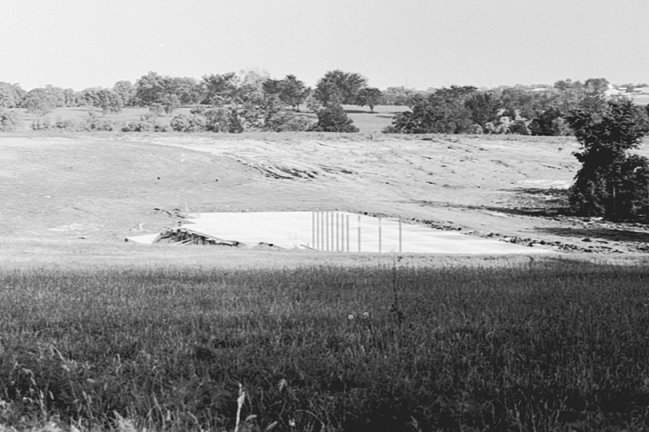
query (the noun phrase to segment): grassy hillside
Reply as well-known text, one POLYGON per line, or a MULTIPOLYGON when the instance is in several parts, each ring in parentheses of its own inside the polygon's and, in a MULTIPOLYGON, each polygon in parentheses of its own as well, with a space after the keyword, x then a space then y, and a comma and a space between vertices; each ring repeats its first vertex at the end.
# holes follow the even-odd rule
MULTIPOLYGON (((579 165, 572 153, 579 147, 571 137, 469 136, 398 136, 374 134, 278 133, 217 134, 131 133, 59 134, 30 133, 0 135, 0 161, 4 167, 0 189, 4 204, 0 212, 0 229, 13 239, 88 242, 120 242, 132 233, 154 233, 182 220, 183 211, 237 211, 338 210, 394 216, 437 227, 459 230, 470 235, 487 236, 524 244, 545 244, 591 251, 641 251, 648 235, 645 227, 630 225, 611 225, 602 221, 573 218, 566 214, 566 191, 579 165)), ((14 248, 6 253, 13 257, 14 248)))

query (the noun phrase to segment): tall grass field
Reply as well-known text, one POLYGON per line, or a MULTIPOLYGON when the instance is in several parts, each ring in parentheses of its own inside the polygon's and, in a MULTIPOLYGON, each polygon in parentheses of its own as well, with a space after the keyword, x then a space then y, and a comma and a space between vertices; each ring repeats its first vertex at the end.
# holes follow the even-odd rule
POLYGON ((161 267, 147 269, 99 268, 84 270, 29 269, 0 271, 0 429, 209 431, 545 431, 648 430, 649 419, 649 269, 637 266, 596 265, 582 262, 541 260, 496 268, 469 267, 413 268, 395 261, 394 265, 357 268, 328 267, 258 270, 214 270, 161 267))

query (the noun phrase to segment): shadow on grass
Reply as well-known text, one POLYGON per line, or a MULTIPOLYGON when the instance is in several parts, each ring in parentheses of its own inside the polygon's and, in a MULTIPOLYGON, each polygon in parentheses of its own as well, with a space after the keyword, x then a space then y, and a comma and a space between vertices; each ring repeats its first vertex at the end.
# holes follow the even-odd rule
POLYGON ((572 216, 568 203, 568 192, 566 189, 552 188, 538 188, 522 187, 505 190, 508 192, 515 192, 517 200, 521 201, 521 205, 509 208, 491 209, 493 211, 499 211, 510 214, 533 216, 544 216, 548 217, 561 216, 572 216))
POLYGON ((542 207, 532 206, 510 207, 483 206, 459 204, 437 201, 417 201, 421 205, 435 207, 443 207, 472 210, 478 210, 502 213, 510 215, 525 216, 550 217, 567 216, 572 215, 569 208, 564 206, 550 206, 542 207))
POLYGON ((533 195, 547 195, 555 197, 568 198, 568 189, 552 188, 530 188, 518 187, 520 188, 507 189, 507 191, 511 191, 522 194, 533 195))
POLYGON ((540 229, 538 231, 560 236, 565 237, 590 238, 604 239, 610 241, 639 242, 649 242, 649 232, 642 232, 630 230, 594 227, 592 228, 567 228, 553 227, 540 229))
POLYGON ((378 117, 383 117, 390 118, 395 115, 401 113, 400 111, 371 111, 367 110, 349 109, 345 109, 345 113, 350 114, 363 114, 374 115, 378 117))

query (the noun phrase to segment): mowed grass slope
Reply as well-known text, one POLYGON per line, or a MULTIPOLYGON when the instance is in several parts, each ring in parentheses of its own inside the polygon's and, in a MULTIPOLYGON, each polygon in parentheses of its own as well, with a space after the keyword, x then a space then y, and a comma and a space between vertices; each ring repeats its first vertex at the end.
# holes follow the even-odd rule
POLYGON ((52 268, 5 270, 0 275, 0 424, 22 429, 50 421, 83 429, 146 428, 150 430, 234 430, 240 383, 246 395, 241 414, 245 430, 277 430, 354 431, 441 430, 645 430, 649 425, 647 406, 649 402, 649 296, 647 267, 594 265, 563 260, 538 261, 499 267, 465 267, 413 268, 396 261, 394 266, 345 268, 329 266, 266 270, 206 270, 171 267, 60 269, 52 268))

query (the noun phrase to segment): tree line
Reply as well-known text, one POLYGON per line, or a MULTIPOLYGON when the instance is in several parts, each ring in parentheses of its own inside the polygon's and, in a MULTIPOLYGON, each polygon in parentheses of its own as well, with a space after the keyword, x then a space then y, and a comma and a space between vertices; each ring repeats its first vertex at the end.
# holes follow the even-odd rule
POLYGON ((367 86, 367 79, 359 74, 336 70, 325 73, 313 90, 293 74, 279 80, 270 78, 267 74, 251 71, 233 72, 205 75, 200 81, 194 78, 164 76, 152 71, 133 82, 124 80, 116 82, 112 88, 93 87, 78 91, 49 85, 27 91, 23 90, 20 85, 0 82, 0 108, 24 108, 36 113, 47 113, 58 107, 69 107, 90 106, 104 109, 108 112, 116 112, 125 107, 146 107, 159 103, 168 113, 180 106, 193 105, 211 105, 240 104, 264 97, 275 96, 284 104, 297 111, 311 98, 322 105, 330 105, 334 100, 342 103, 374 106, 384 102, 382 91, 367 86))
POLYGON ((568 119, 571 112, 605 97, 610 84, 605 78, 591 78, 584 82, 567 80, 557 81, 553 86, 517 86, 483 90, 470 86, 455 86, 435 90, 428 94, 416 94, 409 100, 410 110, 396 115, 392 125, 385 132, 408 133, 447 133, 456 134, 469 133, 514 134, 552 136, 573 134, 568 119))
MULTIPOLYGON (((79 91, 51 86, 24 91, 19 85, 0 82, 0 108, 22 108, 42 116, 60 107, 75 107, 86 106, 99 109, 104 113, 119 112, 125 107, 147 107, 155 115, 172 115, 180 106, 192 106, 191 113, 179 115, 171 122, 175 130, 208 130, 234 132, 245 130, 328 130, 344 132, 357 131, 340 106, 342 103, 366 105, 372 109, 382 101, 382 93, 378 88, 367 87, 367 79, 359 74, 335 70, 326 73, 312 89, 294 75, 288 75, 282 79, 273 79, 264 74, 253 71, 207 75, 198 80, 193 78, 164 76, 152 71, 132 83, 128 81, 117 81, 112 88, 89 88, 79 91), (318 114, 318 123, 311 124, 303 118, 292 115, 289 111, 298 112, 305 105, 309 110, 318 114)), ((0 122, 10 123, 10 115, 5 112, 0 115, 0 122)), ((44 120, 36 126, 49 125, 49 120, 44 120)))
POLYGON ((171 114, 181 106, 195 106, 194 117, 182 118, 176 122, 181 129, 183 122, 190 130, 203 113, 212 109, 211 117, 220 119, 212 129, 236 131, 240 129, 273 129, 279 123, 288 123, 287 130, 302 130, 308 125, 285 113, 287 109, 297 112, 303 107, 316 114, 325 109, 324 117, 336 120, 331 124, 323 124, 320 128, 341 131, 354 131, 353 127, 339 107, 343 104, 368 106, 372 112, 377 105, 406 105, 410 110, 395 115, 392 125, 384 132, 405 133, 475 133, 541 135, 565 135, 573 134, 567 119, 571 112, 596 97, 603 97, 610 84, 605 78, 591 78, 584 82, 567 80, 556 81, 553 85, 501 87, 493 89, 481 89, 471 86, 453 86, 446 88, 417 91, 401 87, 390 87, 384 90, 368 86, 368 80, 360 74, 336 70, 327 72, 312 89, 294 75, 288 75, 282 79, 273 79, 266 74, 253 71, 205 75, 201 79, 165 76, 152 71, 133 82, 120 80, 110 88, 93 87, 78 91, 51 86, 24 91, 19 85, 0 82, 0 108, 24 108, 31 112, 44 115, 59 107, 75 107, 86 106, 100 109, 103 113, 118 112, 125 107, 149 107, 154 114, 171 114), (230 117, 232 125, 226 125, 225 117, 230 117))

